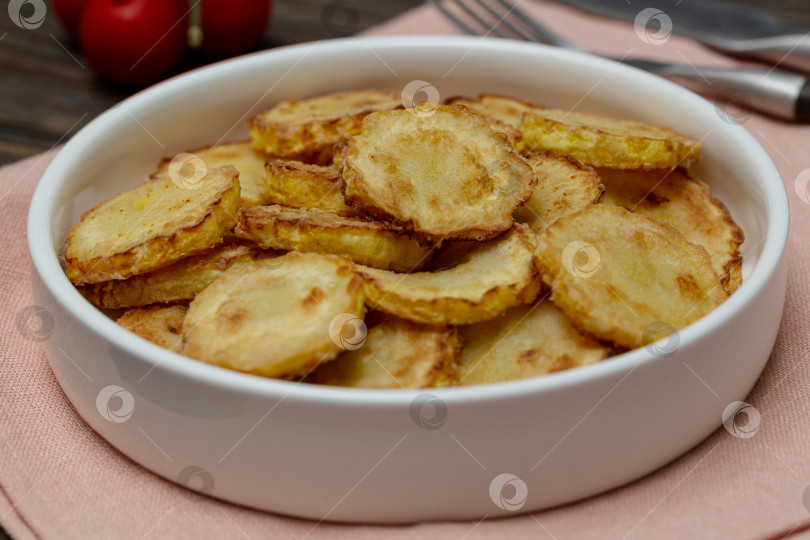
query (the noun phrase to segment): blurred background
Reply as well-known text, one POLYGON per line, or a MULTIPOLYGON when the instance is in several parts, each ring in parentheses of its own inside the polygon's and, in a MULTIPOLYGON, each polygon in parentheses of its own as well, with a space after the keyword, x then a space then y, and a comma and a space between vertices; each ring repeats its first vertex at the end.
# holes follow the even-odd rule
MULTIPOLYGON (((22 18, 31 21, 32 29, 20 28, 4 11, 0 13, 0 166, 49 149, 63 142, 97 115, 139 89, 157 80, 236 54, 302 42, 348 36, 380 23, 422 3, 416 0, 204 0, 201 5, 203 17, 210 9, 210 20, 219 36, 211 51, 186 51, 162 74, 128 84, 109 82, 120 75, 129 76, 120 58, 129 52, 104 43, 104 38, 131 43, 137 39, 156 41, 147 31, 157 31, 158 38, 166 32, 160 18, 176 21, 175 12, 162 12, 153 8, 155 3, 165 6, 174 3, 183 15, 189 8, 186 0, 103 0, 93 3, 86 0, 39 0, 45 7, 44 19, 39 24, 36 1, 9 0, 9 12, 19 7, 22 18), (86 28, 77 28, 72 36, 61 19, 86 7, 88 2, 108 9, 95 9, 86 28), (106 36, 99 30, 114 25, 119 21, 134 28, 135 36, 124 38, 121 30, 112 29, 111 36, 106 36), (259 29, 258 43, 245 42, 245 24, 259 29), (107 72, 106 82, 99 75, 98 70, 107 72), (268 25, 262 26, 262 16, 267 16, 268 25), (235 50, 229 43, 239 42, 235 50)), ((185 44, 187 20, 173 28, 160 44, 172 50, 153 49, 138 66, 147 66, 151 56, 169 57, 174 54, 172 39, 178 36, 185 44)))
MULTIPOLYGON (((252 51, 308 41, 351 36, 423 3, 419 0, 190 0, 7 0, 8 16, 0 12, 0 166, 43 151, 63 142, 97 115, 139 89, 172 75, 224 58, 252 51)), ((810 2, 806 0, 729 0, 736 3, 756 5, 790 21, 810 24, 810 2)))

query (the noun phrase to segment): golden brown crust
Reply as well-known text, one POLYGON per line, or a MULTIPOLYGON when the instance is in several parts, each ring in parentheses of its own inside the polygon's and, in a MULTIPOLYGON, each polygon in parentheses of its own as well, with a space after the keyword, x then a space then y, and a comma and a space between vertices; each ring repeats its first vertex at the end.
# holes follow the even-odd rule
POLYGON ((395 92, 376 90, 359 90, 338 93, 298 100, 293 99, 284 101, 273 107, 254 116, 249 122, 251 137, 255 147, 269 154, 280 157, 299 157, 330 152, 333 145, 344 141, 358 132, 363 117, 373 111, 398 108, 402 107, 401 96, 395 92))
POLYGON ((535 237, 525 225, 515 224, 514 228, 500 239, 482 245, 466 257, 464 261, 452 268, 436 272, 423 272, 408 274, 401 274, 364 267, 358 268, 366 281, 365 288, 369 304, 373 308, 405 319, 428 324, 469 324, 493 318, 501 314, 509 307, 526 304, 534 300, 540 288, 540 281, 533 255, 536 245, 535 237))
POLYGON ((677 229, 620 207, 605 205, 592 205, 562 218, 549 227, 538 243, 537 259, 544 281, 551 287, 553 301, 581 331, 621 347, 634 348, 649 344, 649 329, 656 325, 663 325, 679 330, 698 320, 729 297, 721 286, 705 249, 687 242, 677 229))
POLYGON ((271 159, 266 162, 266 170, 261 185, 261 190, 266 204, 279 204, 297 208, 316 209, 348 217, 364 217, 363 213, 347 205, 340 188, 339 173, 337 167, 312 165, 292 160, 271 159))
POLYGON ((709 253, 715 273, 719 276, 724 288, 729 294, 735 291, 741 283, 741 269, 742 257, 739 249, 744 240, 743 231, 734 221, 725 205, 710 194, 709 187, 704 183, 693 178, 685 170, 622 171, 599 169, 599 173, 606 186, 605 203, 623 207, 629 210, 669 224, 678 229, 690 243, 703 246, 709 253))
POLYGON ((340 255, 363 265, 402 272, 417 270, 429 261, 430 250, 421 246, 418 242, 399 229, 388 227, 377 222, 342 217, 316 210, 309 210, 273 205, 240 210, 238 224, 235 230, 237 236, 257 243, 262 247, 279 249, 340 255))
POLYGON ((550 108, 492 93, 403 108, 404 98, 390 91, 359 90, 282 102, 249 120, 251 140, 200 147, 163 160, 147 182, 95 206, 69 231, 66 249, 67 275, 83 295, 100 308, 131 308, 117 322, 154 343, 207 363, 252 374, 358 388, 422 388, 499 382, 551 373, 601 361, 611 353, 637 347, 691 324, 723 302, 741 283, 743 232, 706 186, 679 168, 699 159, 699 142, 666 128, 550 108), (199 170, 207 171, 206 181, 198 182, 199 170), (541 287, 552 289, 538 300, 541 287))
POLYGON ((533 110, 524 114, 520 127, 524 135, 524 151, 547 150, 572 156, 586 165, 619 169, 645 169, 685 167, 699 159, 700 145, 697 140, 664 127, 654 126, 630 120, 617 120, 597 115, 555 109, 533 110))
POLYGON ((146 307, 142 307, 128 310, 115 321, 122 327, 151 342, 174 352, 179 352, 182 344, 182 328, 187 309, 185 304, 168 305, 160 304, 146 307))
POLYGON ((315 371, 309 381, 314 383, 349 387, 372 388, 424 388, 451 385, 455 378, 455 371, 460 345, 456 329, 451 326, 431 326, 387 316, 377 324, 369 328, 363 344, 357 349, 344 352, 335 360, 324 364, 315 371))
POLYGON ((543 109, 547 107, 494 93, 484 93, 475 98, 459 96, 448 98, 445 102, 450 105, 459 105, 464 106, 473 112, 486 118, 492 130, 505 134, 515 150, 522 153, 526 147, 520 127, 523 112, 543 109))
POLYGON ((341 166, 341 187, 347 203, 378 219, 398 224, 422 240, 436 242, 446 239, 472 239, 481 241, 496 237, 511 227, 513 210, 530 197, 536 180, 531 169, 512 148, 504 135, 493 132, 483 118, 464 107, 433 104, 429 113, 416 109, 372 113, 364 119, 361 132, 348 142, 341 166))
MULTIPOLYGON (((269 158, 266 154, 254 148, 250 140, 224 143, 199 147, 185 152, 202 160, 207 168, 211 169, 227 165, 232 165, 238 170, 239 174, 241 206, 247 207, 270 203, 264 196, 262 188, 265 161, 269 158)), ((169 165, 177 156, 165 158, 160 162, 155 172, 150 175, 152 179, 169 174, 169 165)))
POLYGON ((80 291, 90 302, 99 307, 110 309, 141 306, 157 303, 167 303, 192 299, 210 283, 233 265, 251 261, 256 257, 258 249, 254 246, 227 240, 222 244, 154 271, 134 276, 124 280, 113 280, 81 286, 80 291))
POLYGON ((533 377, 592 364, 607 358, 611 350, 590 337, 582 334, 570 324, 569 319, 547 298, 538 301, 531 305, 513 308, 500 317, 480 323, 459 328, 463 343, 457 371, 458 385, 481 384, 533 377))
POLYGON ((481 247, 481 243, 474 241, 457 241, 453 242, 443 242, 440 246, 436 248, 430 262, 427 267, 427 270, 433 272, 452 268, 468 260, 471 254, 481 247))
POLYGON ((85 213, 69 233, 66 244, 67 275, 74 284, 96 283, 112 279, 121 279, 151 271, 216 245, 236 223, 236 213, 240 203, 238 173, 234 167, 226 166, 209 170, 207 176, 196 189, 186 189, 178 186, 169 178, 159 177, 104 201, 85 213))
POLYGON ((341 342, 331 328, 338 317, 361 318, 365 312, 361 278, 356 274, 352 263, 340 257, 307 253, 289 253, 278 258, 261 260, 232 267, 213 282, 191 302, 183 327, 184 353, 192 358, 231 369, 272 377, 290 377, 305 374, 321 363, 335 358, 341 350, 341 342))
POLYGON ((515 150, 519 152, 523 149, 522 132, 518 129, 510 125, 493 118, 484 117, 491 129, 495 132, 503 134, 507 139, 515 150))
POLYGON ((462 105, 479 114, 493 119, 515 128, 520 128, 523 114, 528 111, 537 111, 547 109, 547 107, 495 93, 483 93, 474 98, 459 96, 446 99, 446 104, 462 105))
POLYGON ((591 167, 584 166, 572 157, 559 155, 552 152, 534 152, 525 157, 537 178, 537 184, 530 199, 515 211, 514 217, 516 221, 527 224, 537 234, 542 234, 548 226, 564 215, 600 201, 604 192, 600 177, 591 167))

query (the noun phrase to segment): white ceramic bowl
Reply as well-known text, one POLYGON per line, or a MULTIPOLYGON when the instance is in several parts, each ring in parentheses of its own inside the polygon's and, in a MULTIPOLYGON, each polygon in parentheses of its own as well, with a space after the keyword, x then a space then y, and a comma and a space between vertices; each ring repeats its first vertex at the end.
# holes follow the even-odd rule
POLYGON ((162 476, 226 500, 261 509, 321 520, 388 522, 492 517, 557 505, 605 491, 649 473, 689 450, 721 425, 721 416, 728 403, 746 398, 772 350, 783 306, 786 279, 782 256, 788 232, 788 200, 779 175, 766 152, 743 127, 729 122, 710 103, 683 89, 646 73, 587 55, 526 43, 461 37, 396 37, 329 41, 257 53, 185 74, 130 98, 97 118, 72 138, 48 168, 32 198, 28 227, 36 301, 55 325, 45 345, 53 371, 77 411, 102 436, 135 461, 162 476), (590 367, 517 382, 425 392, 362 390, 321 387, 260 378, 210 366, 168 352, 124 330, 82 298, 65 277, 61 263, 67 231, 92 204, 135 185, 164 156, 216 141, 246 136, 245 119, 280 100, 348 89, 380 87, 400 91, 412 80, 427 81, 444 97, 490 91, 563 107, 666 125, 703 140, 703 161, 693 169, 727 205, 744 230, 745 283, 730 299, 702 320, 680 332, 677 351, 667 358, 651 349, 639 349, 590 367))

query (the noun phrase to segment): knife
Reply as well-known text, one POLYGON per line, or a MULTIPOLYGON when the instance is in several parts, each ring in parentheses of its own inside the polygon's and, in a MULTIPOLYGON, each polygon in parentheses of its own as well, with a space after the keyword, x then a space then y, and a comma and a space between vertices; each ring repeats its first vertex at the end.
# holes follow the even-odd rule
POLYGON ((810 27, 802 25, 784 22, 768 11, 743 5, 715 0, 555 0, 587 11, 644 25, 656 19, 662 30, 665 26, 674 32, 688 36, 728 55, 758 60, 810 73, 810 27))

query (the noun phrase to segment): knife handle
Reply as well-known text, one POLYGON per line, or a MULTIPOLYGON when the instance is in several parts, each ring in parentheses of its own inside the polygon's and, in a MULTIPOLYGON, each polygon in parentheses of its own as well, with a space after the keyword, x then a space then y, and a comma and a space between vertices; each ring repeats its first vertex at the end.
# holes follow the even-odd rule
POLYGON ((724 40, 716 40, 706 43, 713 48, 727 54, 739 57, 764 61, 774 65, 810 73, 810 36, 801 34, 793 34, 754 39, 724 40))
POLYGON ((711 97, 720 97, 746 108, 759 111, 782 119, 801 122, 810 122, 810 89, 807 78, 801 75, 785 72, 761 69, 719 68, 670 64, 653 72, 711 97))

